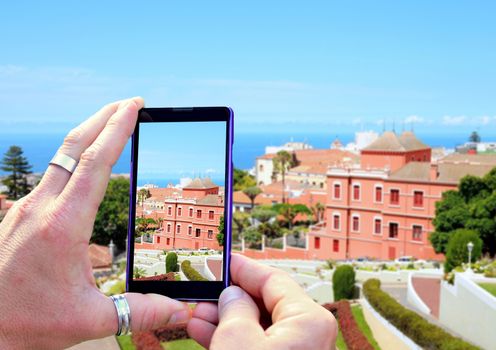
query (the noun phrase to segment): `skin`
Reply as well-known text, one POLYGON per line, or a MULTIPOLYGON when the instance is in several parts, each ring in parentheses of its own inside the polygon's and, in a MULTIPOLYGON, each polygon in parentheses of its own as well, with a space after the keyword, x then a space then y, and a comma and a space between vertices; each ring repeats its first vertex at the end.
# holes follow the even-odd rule
MULTIPOLYGON (((114 335, 117 330, 117 315, 113 302, 96 288, 88 253, 88 245, 97 211, 105 192, 112 169, 134 129, 138 110, 144 106, 143 100, 137 97, 108 104, 69 133, 59 151, 81 161, 72 175, 61 167, 50 165, 39 185, 27 196, 16 202, 0 225, 0 349, 56 349, 65 348, 83 341, 114 335)), ((234 286, 227 288, 222 294, 218 304, 200 303, 192 314, 188 305, 160 295, 150 294, 126 293, 131 312, 131 330, 138 331, 154 329, 164 325, 187 322, 190 335, 204 346, 213 349, 286 349, 295 348, 333 349, 337 331, 336 322, 330 313, 312 301, 296 283, 284 272, 264 266, 242 256, 233 256, 231 270, 234 286), (266 330, 261 324, 271 324, 266 330)))

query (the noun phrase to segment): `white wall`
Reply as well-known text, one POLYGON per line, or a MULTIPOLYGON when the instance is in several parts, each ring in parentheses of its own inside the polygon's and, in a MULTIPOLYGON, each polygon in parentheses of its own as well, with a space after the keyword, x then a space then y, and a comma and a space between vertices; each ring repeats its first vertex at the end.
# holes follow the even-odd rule
POLYGON ((496 344, 496 298, 480 287, 471 280, 469 274, 465 273, 457 273, 455 277, 455 284, 451 285, 444 281, 441 284, 440 316, 439 321, 474 344, 486 349, 494 349, 496 344))

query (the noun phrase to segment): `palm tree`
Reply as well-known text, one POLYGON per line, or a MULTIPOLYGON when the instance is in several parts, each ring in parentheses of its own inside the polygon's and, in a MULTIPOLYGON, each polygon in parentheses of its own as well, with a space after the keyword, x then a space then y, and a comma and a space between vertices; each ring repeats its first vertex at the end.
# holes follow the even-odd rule
POLYGON ((251 210, 252 208, 253 210, 256 197, 261 193, 262 193, 262 191, 259 187, 255 186, 244 188, 242 192, 247 196, 248 196, 251 202, 251 210))
MULTIPOLYGON (((237 212, 233 213, 232 220, 233 224, 234 224, 233 228, 235 228, 237 232, 237 237, 241 236, 244 229, 248 227, 250 225, 249 216, 247 213, 237 211, 237 212)), ((235 232, 233 232, 233 238, 235 238, 235 232)))
POLYGON ((312 214, 314 215, 316 223, 317 223, 323 220, 323 214, 325 210, 325 206, 322 203, 318 202, 313 206, 311 208, 312 214))
POLYGON ((281 174, 282 178, 282 203, 286 203, 285 196, 285 175, 289 168, 294 167, 295 163, 294 155, 293 155, 286 151, 282 150, 276 153, 276 155, 273 159, 274 175, 281 174))
POLYGON ((140 202, 142 207, 143 207, 144 202, 146 199, 151 197, 150 191, 148 189, 144 188, 143 188, 138 191, 138 202, 140 202))

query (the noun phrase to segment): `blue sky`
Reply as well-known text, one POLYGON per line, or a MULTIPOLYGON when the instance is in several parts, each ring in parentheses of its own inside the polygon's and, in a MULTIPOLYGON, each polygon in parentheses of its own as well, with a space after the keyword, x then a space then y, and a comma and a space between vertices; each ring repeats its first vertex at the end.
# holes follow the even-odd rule
POLYGON ((174 184, 178 184, 180 177, 209 177, 223 182, 225 171, 225 144, 226 124, 222 122, 197 122, 193 123, 144 123, 140 125, 138 168, 138 183, 141 183, 142 179, 160 179, 175 180, 174 184))
POLYGON ((230 105, 236 111, 236 132, 316 132, 329 129, 333 136, 337 130, 372 129, 381 130, 384 122, 389 130, 394 120, 397 127, 405 122, 415 122, 416 131, 446 133, 478 129, 483 136, 496 130, 496 63, 496 26, 494 22, 495 1, 380 1, 341 1, 258 1, 242 2, 222 1, 66 2, 58 1, 38 2, 10 1, 2 4, 0 14, 0 133, 32 132, 41 133, 61 131, 81 121, 106 102, 127 96, 142 95, 148 106, 230 105))

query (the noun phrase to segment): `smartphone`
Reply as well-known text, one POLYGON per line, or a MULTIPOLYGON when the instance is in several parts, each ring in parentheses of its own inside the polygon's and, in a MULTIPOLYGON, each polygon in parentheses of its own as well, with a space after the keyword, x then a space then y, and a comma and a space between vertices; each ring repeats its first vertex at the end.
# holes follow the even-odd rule
POLYGON ((233 111, 227 107, 194 107, 190 108, 144 108, 139 111, 138 120, 132 137, 129 222, 128 228, 127 275, 126 283, 127 291, 134 292, 162 294, 179 300, 192 301, 218 300, 220 294, 230 283, 229 270, 230 262, 233 170, 232 163, 233 129, 233 111))

